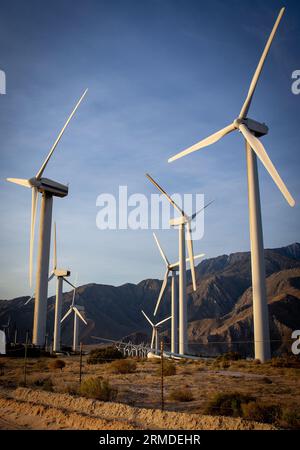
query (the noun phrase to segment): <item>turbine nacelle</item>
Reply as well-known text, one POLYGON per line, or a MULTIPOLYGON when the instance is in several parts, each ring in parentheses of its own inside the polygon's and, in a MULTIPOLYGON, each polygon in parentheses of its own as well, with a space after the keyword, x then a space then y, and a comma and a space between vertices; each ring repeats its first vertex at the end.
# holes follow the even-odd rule
POLYGON ((68 194, 68 186, 62 184, 50 179, 46 178, 42 178, 39 180, 35 179, 37 178, 33 178, 28 181, 34 183, 33 186, 37 188, 38 191, 42 193, 44 192, 48 193, 53 196, 62 197, 60 198, 67 196, 68 194))
POLYGON ((57 277, 66 277, 70 276, 71 273, 70 270, 64 269, 55 269, 53 272, 53 274, 57 277))
POLYGON ((189 223, 190 219, 186 216, 184 216, 186 215, 171 219, 170 218, 169 224, 174 227, 176 226, 183 225, 189 223))
POLYGON ((254 136, 258 137, 262 137, 268 133, 269 129, 265 123, 261 123, 252 119, 248 118, 238 118, 234 120, 233 124, 237 130, 238 129, 239 129, 241 124, 244 124, 254 136))

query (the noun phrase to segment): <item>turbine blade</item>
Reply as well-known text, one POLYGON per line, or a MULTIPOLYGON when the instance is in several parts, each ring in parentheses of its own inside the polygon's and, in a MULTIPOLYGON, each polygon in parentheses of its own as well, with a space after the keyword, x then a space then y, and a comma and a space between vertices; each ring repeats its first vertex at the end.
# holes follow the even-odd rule
POLYGON ((74 288, 72 301, 71 305, 73 306, 75 301, 76 290, 78 275, 78 273, 76 273, 75 284, 74 288))
POLYGON ((73 308, 71 307, 70 307, 66 314, 64 316, 61 320, 61 324, 72 312, 73 308))
POLYGON ((30 286, 32 286, 33 263, 34 240, 35 226, 36 219, 37 203, 38 190, 37 189, 33 187, 32 190, 32 196, 31 217, 31 221, 30 242, 30 247, 29 268, 29 278, 30 286))
POLYGON ((193 145, 186 149, 178 153, 172 157, 168 159, 169 163, 189 154, 202 148, 210 145, 216 142, 226 135, 231 132, 236 128, 234 124, 233 123, 206 138, 193 145))
POLYGON ((155 333, 155 328, 153 328, 152 332, 151 345, 151 349, 155 348, 154 347, 155 333))
POLYGON ((243 118, 246 117, 252 100, 253 95, 255 91, 258 80, 262 70, 273 40, 276 32, 285 10, 283 7, 280 11, 267 42, 253 77, 250 85, 246 99, 239 114, 239 118, 243 118))
POLYGON ((167 285, 168 277, 169 273, 169 269, 167 268, 161 288, 157 302, 155 308, 154 313, 154 317, 156 314, 159 306, 164 292, 167 285))
POLYGON ((74 306, 76 293, 76 287, 74 287, 72 301, 71 305, 74 306))
POLYGON ((73 309, 75 313, 85 324, 86 326, 87 324, 87 322, 84 318, 79 311, 75 305, 73 308, 73 309))
POLYGON ((192 220, 201 212, 214 202, 214 200, 211 201, 202 208, 196 212, 191 216, 191 220, 192 220))
POLYGON ((49 283, 53 278, 55 276, 54 272, 52 272, 49 277, 48 280, 49 283))
POLYGON ((154 186, 156 186, 159 191, 163 194, 177 211, 183 216, 185 215, 183 211, 172 199, 160 185, 148 174, 146 174, 146 176, 154 186))
POLYGON ((54 243, 53 260, 53 269, 54 271, 57 267, 57 247, 56 230, 56 222, 54 222, 54 243))
POLYGON ((169 262, 161 246, 155 233, 153 231, 153 235, 159 250, 161 255, 167 266, 169 265, 169 262))
MULTIPOLYGON (((198 254, 194 256, 194 261, 205 256, 205 255, 203 252, 202 254, 198 254)), ((172 264, 169 266, 170 268, 171 269, 179 266, 179 261, 176 261, 178 262, 172 264)), ((186 262, 188 262, 191 260, 188 258, 186 258, 186 262)))
POLYGON ((35 298, 35 293, 33 293, 33 294, 24 304, 25 307, 31 300, 35 298))
POLYGON ((63 127, 55 141, 48 154, 46 158, 36 176, 36 179, 40 179, 49 161, 62 136, 70 121, 74 115, 76 111, 86 94, 88 90, 89 89, 86 89, 78 101, 74 108, 63 127))
POLYGON ((260 140, 254 136, 244 124, 240 124, 239 128, 244 137, 253 150, 261 161, 264 166, 275 183, 290 206, 293 207, 295 206, 295 201, 277 171, 260 140))
POLYGON ((76 287, 75 285, 74 285, 64 277, 63 276, 63 280, 73 288, 74 288, 75 291, 76 287))
POLYGON ((190 226, 190 222, 188 222, 187 225, 187 243, 188 251, 190 266, 191 274, 192 278, 193 290, 196 291, 196 279, 194 263, 193 248, 193 243, 192 239, 190 226))
POLYGON ((172 316, 170 316, 166 318, 156 324, 156 328, 157 327, 164 323, 172 318, 172 316))
MULTIPOLYGON (((201 253, 203 254, 198 254, 194 256, 194 261, 201 258, 205 256, 205 253, 201 253)), ((189 262, 189 258, 187 258, 187 262, 189 262)))
POLYGON ((17 178, 7 178, 6 180, 9 182, 20 185, 26 187, 31 188, 31 183, 30 185, 29 180, 17 178))
POLYGON ((141 311, 144 316, 149 323, 150 323, 153 328, 154 326, 154 324, 153 323, 146 314, 143 310, 141 311))

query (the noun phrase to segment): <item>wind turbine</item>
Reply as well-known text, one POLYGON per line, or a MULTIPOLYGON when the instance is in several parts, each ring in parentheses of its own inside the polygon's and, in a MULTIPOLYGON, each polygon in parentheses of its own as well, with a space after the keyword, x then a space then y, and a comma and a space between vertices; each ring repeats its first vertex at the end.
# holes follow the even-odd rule
POLYGON ((270 159, 262 143, 258 138, 268 133, 268 128, 264 123, 260 123, 247 117, 249 109, 256 86, 278 26, 284 13, 285 8, 282 8, 275 23, 252 79, 246 99, 238 116, 231 124, 219 131, 204 139, 169 159, 170 162, 175 160, 214 143, 232 131, 240 131, 246 142, 247 175, 248 179, 249 220, 250 230, 251 262, 252 275, 253 309, 255 353, 255 358, 263 362, 271 358, 271 354, 267 298, 266 294, 264 252, 258 173, 257 170, 257 157, 258 157, 281 192, 291 207, 295 206, 295 202, 270 159))
POLYGON ((34 237, 37 207, 38 193, 42 193, 40 219, 38 253, 36 282, 36 295, 34 313, 33 336, 33 344, 40 346, 44 345, 46 326, 48 281, 51 228, 52 212, 53 196, 60 197, 64 197, 68 195, 68 186, 63 185, 55 181, 42 177, 45 169, 66 128, 87 92, 86 89, 74 108, 56 139, 40 169, 35 176, 29 179, 7 178, 7 181, 20 185, 24 187, 31 188, 32 192, 31 221, 30 240, 29 274, 30 286, 32 285, 33 259, 34 237))
POLYGON ((187 321, 187 309, 186 276, 186 261, 185 238, 185 227, 187 232, 187 240, 188 254, 190 262, 190 266, 193 288, 196 292, 196 278, 194 265, 193 246, 191 232, 191 223, 192 221, 200 211, 196 212, 190 217, 179 207, 159 184, 147 173, 146 176, 167 199, 175 209, 180 213, 180 217, 170 220, 170 226, 178 226, 179 232, 179 354, 187 354, 188 350, 187 321))
MULTIPOLYGON (((171 353, 178 353, 178 304, 177 285, 176 278, 178 270, 179 265, 179 261, 171 264, 168 259, 163 250, 155 233, 153 233, 154 238, 157 245, 160 253, 165 263, 166 269, 163 281, 157 302, 155 308, 154 312, 154 316, 156 316, 163 294, 166 288, 168 279, 170 272, 172 276, 171 283, 171 342, 171 353)), ((194 260, 205 256, 205 253, 194 256, 194 260)), ((186 262, 189 262, 189 258, 186 258, 186 262)))
POLYGON ((84 312, 84 307, 79 305, 76 305, 75 302, 76 291, 76 287, 74 287, 73 294, 72 302, 69 309, 63 318, 62 317, 61 323, 63 323, 66 318, 73 312, 74 314, 74 319, 73 340, 73 351, 76 352, 78 348, 79 326, 79 319, 86 325, 88 324, 80 312, 84 312))
POLYGON ((170 316, 155 324, 153 323, 143 310, 142 309, 142 313, 146 319, 150 324, 152 327, 152 328, 151 349, 155 349, 155 354, 158 355, 159 353, 159 346, 158 333, 158 329, 162 324, 171 319, 171 316, 170 316), (153 347, 154 345, 155 343, 155 347, 153 347))
POLYGON ((74 285, 65 278, 70 276, 71 272, 66 269, 57 269, 57 251, 56 228, 56 223, 54 223, 54 241, 53 264, 53 270, 49 278, 49 282, 55 276, 57 280, 56 289, 56 294, 55 313, 53 341, 53 352, 61 352, 61 319, 62 307, 63 285, 64 280, 68 284, 75 289, 74 285))

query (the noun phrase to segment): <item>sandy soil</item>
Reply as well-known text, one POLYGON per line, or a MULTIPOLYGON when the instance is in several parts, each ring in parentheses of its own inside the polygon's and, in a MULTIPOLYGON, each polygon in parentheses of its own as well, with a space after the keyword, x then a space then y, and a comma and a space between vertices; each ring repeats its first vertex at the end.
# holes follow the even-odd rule
POLYGON ((163 429, 229 429, 233 430, 250 429, 275 429, 271 426, 247 421, 237 418, 203 416, 194 414, 168 412, 153 409, 137 408, 118 403, 106 403, 65 394, 58 394, 24 388, 8 391, 1 388, 0 395, 0 429, 103 429, 107 430, 114 429, 124 429, 128 430, 141 429, 162 429, 161 424, 164 424, 163 429))
MULTIPOLYGON (((274 367, 269 364, 258 365, 252 362, 243 360, 231 362, 228 367, 213 361, 186 362, 176 362, 176 375, 166 376, 164 380, 165 406, 164 416, 160 411, 161 394, 160 381, 160 364, 158 360, 137 360, 136 372, 117 375, 111 370, 111 363, 88 365, 84 355, 82 378, 99 377, 109 380, 110 385, 117 390, 116 403, 104 404, 69 394, 79 393, 79 356, 61 357, 66 365, 63 370, 52 368, 52 358, 27 359, 27 387, 30 391, 19 388, 24 384, 24 361, 20 358, 1 358, 3 373, 0 377, 0 429, 17 428, 66 429, 70 428, 101 429, 154 429, 163 426, 170 429, 184 428, 195 429, 228 429, 253 428, 253 423, 235 419, 219 417, 209 417, 204 414, 208 401, 217 393, 229 393, 235 391, 252 396, 261 402, 278 405, 296 412, 300 402, 300 369, 274 367), (175 401, 172 393, 179 389, 192 391, 193 398, 190 402, 175 401), (43 383, 48 380, 52 382, 51 392, 43 390, 43 383)), ((259 425, 264 428, 269 426, 259 425)))

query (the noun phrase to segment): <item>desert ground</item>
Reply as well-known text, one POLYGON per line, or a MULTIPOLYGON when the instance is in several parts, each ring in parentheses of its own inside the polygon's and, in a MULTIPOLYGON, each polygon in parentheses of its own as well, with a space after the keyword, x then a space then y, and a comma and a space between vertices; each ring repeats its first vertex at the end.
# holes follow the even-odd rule
POLYGON ((164 411, 161 411, 161 371, 160 360, 132 360, 135 366, 132 373, 116 373, 112 363, 96 364, 87 364, 87 356, 83 356, 82 383, 92 377, 107 380, 115 393, 112 401, 100 401, 94 398, 86 398, 79 390, 79 356, 63 356, 58 358, 66 363, 63 368, 56 368, 53 364, 54 358, 28 358, 27 363, 27 372, 26 387, 24 383, 24 359, 1 357, 0 363, 2 367, 0 378, 0 429, 200 429, 255 429, 298 428, 300 396, 300 368, 284 367, 275 360, 264 364, 246 360, 229 361, 220 359, 198 361, 194 362, 186 360, 175 362, 175 373, 164 377, 164 411), (234 393, 253 397, 259 404, 277 406, 283 409, 284 413, 280 422, 274 423, 269 420, 256 421, 257 415, 249 418, 224 416, 216 414, 208 414, 207 408, 215 394, 234 393))

